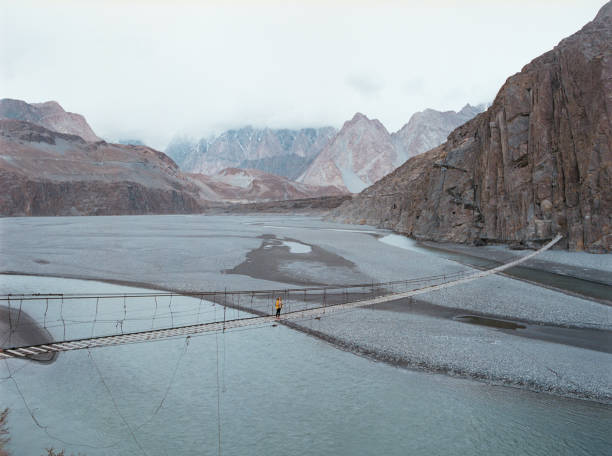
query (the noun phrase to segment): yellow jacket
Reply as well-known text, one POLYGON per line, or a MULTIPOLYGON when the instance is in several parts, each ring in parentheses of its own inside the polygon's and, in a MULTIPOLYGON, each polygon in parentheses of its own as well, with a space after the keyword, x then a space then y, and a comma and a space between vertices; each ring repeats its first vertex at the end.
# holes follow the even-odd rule
POLYGON ((276 303, 276 309, 282 309, 282 298, 278 297, 280 298, 277 298, 276 303))

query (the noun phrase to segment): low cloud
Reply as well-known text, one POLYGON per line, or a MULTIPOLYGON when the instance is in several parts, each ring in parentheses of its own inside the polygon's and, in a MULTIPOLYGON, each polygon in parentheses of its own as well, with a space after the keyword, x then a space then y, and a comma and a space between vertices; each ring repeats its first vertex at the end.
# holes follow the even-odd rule
POLYGON ((111 139, 129 137, 162 149, 177 132, 202 138, 222 129, 247 125, 294 128, 329 125, 339 127, 357 111, 381 120, 391 132, 400 128, 413 112, 429 107, 442 110, 459 109, 467 102, 490 100, 507 77, 592 19, 603 2, 598 0, 564 3, 564 8, 551 8, 550 2, 530 4, 528 15, 523 4, 465 0, 458 9, 453 2, 347 2, 201 2, 38 1, 3 2, 0 29, 0 97, 19 98, 31 102, 58 100, 67 110, 84 114, 98 135, 111 139))
POLYGON ((353 89, 363 96, 374 96, 380 93, 383 88, 382 80, 373 76, 362 74, 354 74, 350 75, 346 78, 346 83, 353 89))

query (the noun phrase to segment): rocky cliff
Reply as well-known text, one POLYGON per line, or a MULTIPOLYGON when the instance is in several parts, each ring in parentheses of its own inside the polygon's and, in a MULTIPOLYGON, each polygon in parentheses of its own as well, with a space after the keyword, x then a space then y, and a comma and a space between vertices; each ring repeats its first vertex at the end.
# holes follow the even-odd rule
POLYGON ((56 132, 79 136, 87 141, 93 142, 102 140, 93 131, 83 116, 79 114, 67 112, 55 101, 29 104, 21 100, 11 99, 0 99, 0 118, 20 120, 36 124, 56 132))
POLYGON ((250 126, 235 130, 230 130, 216 137, 195 141, 178 137, 173 140, 166 149, 166 153, 176 160, 182 170, 187 172, 214 175, 226 168, 252 168, 294 179, 300 175, 331 139, 335 133, 335 129, 327 127, 317 129, 307 128, 299 130, 279 129, 255 129, 250 126))
POLYGON ((199 187, 189 178, 181 175, 175 163, 162 153, 146 147, 108 144, 103 141, 89 143, 79 136, 59 133, 28 122, 4 119, 0 121, 0 215, 9 216, 32 215, 98 215, 201 212, 205 206, 199 187))
POLYGON ((357 221, 388 227, 417 238, 444 241, 475 242, 537 243, 549 239, 556 233, 563 233, 567 248, 595 252, 612 252, 612 1, 600 9, 595 19, 578 32, 562 41, 552 50, 534 60, 505 82, 489 109, 451 133, 446 143, 424 154, 415 157, 338 209, 335 214, 340 220, 357 221))

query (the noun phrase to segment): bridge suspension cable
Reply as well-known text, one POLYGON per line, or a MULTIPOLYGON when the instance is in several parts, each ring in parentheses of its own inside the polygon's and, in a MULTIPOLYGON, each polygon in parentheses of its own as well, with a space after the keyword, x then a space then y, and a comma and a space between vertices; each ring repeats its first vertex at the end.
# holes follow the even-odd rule
MULTIPOLYGON (((558 235, 538 250, 513 261, 491 269, 466 275, 462 273, 452 280, 409 290, 355 301, 336 304, 325 302, 319 306, 302 310, 297 310, 286 312, 278 319, 271 315, 264 315, 227 320, 178 326, 170 328, 146 330, 114 335, 64 340, 52 343, 6 348, 0 350, 0 359, 17 358, 27 358, 46 353, 50 353, 152 341, 170 338, 190 336, 209 332, 230 330, 250 326, 262 325, 278 322, 293 322, 309 318, 314 318, 344 310, 373 305, 418 295, 459 285, 495 274, 518 265, 549 249, 561 239, 562 235, 558 235)), ((324 296, 329 297, 326 292, 341 287, 316 287, 307 289, 282 290, 287 291, 320 290, 325 292, 324 296)), ((187 296, 202 297, 200 293, 186 293, 187 296)), ((384 284, 366 284, 367 288, 373 288, 384 284)), ((137 293, 137 297, 150 296, 159 296, 159 294, 143 295, 137 293)), ((11 295, 12 299, 27 299, 11 295)), ((403 282, 385 282, 384 285, 403 282)), ((247 293, 263 293, 261 290, 247 293)), ((348 288, 357 288, 363 285, 352 286, 348 288)), ((178 292, 167 295, 178 296, 178 292)), ((124 294, 111 295, 116 298, 124 294)), ((267 294, 275 291, 268 289, 267 294)), ((102 296, 87 295, 98 298, 102 296)), ((237 292, 226 292, 229 295, 237 292)), ((45 299, 50 295, 44 295, 45 299)))

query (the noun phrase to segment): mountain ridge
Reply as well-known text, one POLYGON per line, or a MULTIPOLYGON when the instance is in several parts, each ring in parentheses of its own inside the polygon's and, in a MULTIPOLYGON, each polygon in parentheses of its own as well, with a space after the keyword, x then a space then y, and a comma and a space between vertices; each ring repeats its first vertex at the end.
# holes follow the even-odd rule
POLYGON ((60 133, 70 134, 79 136, 90 143, 103 140, 95 134, 83 115, 65 111, 59 103, 55 101, 49 101, 41 103, 27 103, 21 100, 5 98, 0 100, 0 118, 19 120, 30 122, 60 133))
POLYGON ((181 169, 187 172, 213 175, 224 169, 233 167, 252 168, 294 179, 303 171, 335 133, 335 129, 331 127, 292 129, 257 129, 249 126, 238 129, 228 130, 219 135, 194 141, 184 137, 176 137, 166 149, 166 153, 175 158, 181 169), (286 155, 292 163, 291 168, 281 160, 286 155))
POLYGON ((452 130, 483 110, 483 105, 473 106, 467 104, 459 112, 451 111, 444 112, 428 109, 413 114, 408 122, 398 131, 390 133, 378 119, 371 119, 359 112, 346 122, 330 143, 325 147, 308 168, 297 180, 312 185, 330 184, 352 193, 358 193, 395 169, 411 157, 419 154, 444 141, 452 130))

